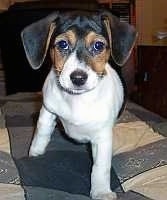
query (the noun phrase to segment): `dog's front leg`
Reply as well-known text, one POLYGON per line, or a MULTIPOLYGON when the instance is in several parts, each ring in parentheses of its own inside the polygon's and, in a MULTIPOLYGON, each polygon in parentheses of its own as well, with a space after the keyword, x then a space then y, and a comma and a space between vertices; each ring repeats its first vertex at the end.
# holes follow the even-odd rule
POLYGON ((92 142, 92 147, 93 161, 94 163, 93 164, 91 178, 91 196, 93 199, 104 200, 115 200, 116 198, 116 193, 112 192, 110 188, 110 172, 111 168, 112 152, 112 136, 110 131, 110 133, 106 138, 105 133, 99 133, 102 135, 94 142, 92 142))
POLYGON ((34 138, 33 138, 29 153, 30 156, 36 156, 40 155, 44 153, 47 146, 50 140, 51 135, 56 125, 56 115, 50 112, 43 106, 42 106, 38 120, 37 125, 35 132, 34 138))

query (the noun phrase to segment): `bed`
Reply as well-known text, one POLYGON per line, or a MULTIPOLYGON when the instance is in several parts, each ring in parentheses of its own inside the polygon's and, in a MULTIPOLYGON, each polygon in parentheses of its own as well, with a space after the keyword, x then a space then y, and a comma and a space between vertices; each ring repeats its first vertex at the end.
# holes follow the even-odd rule
MULTIPOLYGON (((89 144, 79 144, 66 137, 62 126, 59 121, 56 127, 50 143, 45 154, 36 158, 28 158, 28 151, 41 104, 42 100, 41 94, 37 92, 32 92, 28 93, 19 93, 0 97, 0 155, 0 199, 6 200, 24 200, 22 199, 31 200, 39 199, 56 200, 62 199, 75 200, 89 200, 90 179, 89 176, 92 162, 91 157, 91 153, 89 144)), ((167 138, 166 120, 155 114, 150 112, 128 100, 126 108, 117 123, 114 129, 114 151, 111 184, 112 189, 118 193, 119 199, 124 200, 147 200, 152 199, 157 200, 166 200, 167 192, 167 138)))

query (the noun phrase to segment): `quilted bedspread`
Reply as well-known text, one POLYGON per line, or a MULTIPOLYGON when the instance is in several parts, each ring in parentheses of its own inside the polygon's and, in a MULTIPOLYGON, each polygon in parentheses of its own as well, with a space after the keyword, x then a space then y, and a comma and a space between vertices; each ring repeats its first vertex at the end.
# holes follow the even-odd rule
MULTIPOLYGON (((41 104, 41 93, 19 93, 17 94, 4 97, 0 97, 0 200, 34 200, 38 199, 43 200, 67 200, 88 200, 89 199, 91 165, 92 165, 91 153, 89 144, 80 144, 73 141, 65 135, 63 128, 59 123, 54 132, 45 154, 36 158, 28 158, 28 151, 32 137, 41 104)), ((114 145, 113 166, 111 172, 111 186, 113 190, 117 192, 120 200, 166 200, 167 194, 167 137, 167 124, 166 120, 150 112, 131 102, 128 102, 126 108, 114 129, 114 145)))

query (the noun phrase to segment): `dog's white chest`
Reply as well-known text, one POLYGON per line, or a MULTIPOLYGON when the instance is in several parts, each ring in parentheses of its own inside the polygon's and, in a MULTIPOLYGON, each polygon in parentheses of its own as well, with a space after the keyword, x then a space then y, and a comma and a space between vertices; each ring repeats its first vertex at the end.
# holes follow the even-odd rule
POLYGON ((108 121, 110 121, 109 118, 110 113, 108 109, 107 110, 106 105, 101 102, 90 102, 79 100, 75 99, 70 105, 68 108, 68 110, 65 115, 60 116, 60 118, 63 124, 67 134, 71 137, 75 139, 82 140, 90 140, 91 137, 92 139, 92 134, 98 132, 104 124, 108 121))
POLYGON ((48 109, 54 113, 59 117, 62 122, 67 134, 76 139, 81 140, 88 140, 99 131, 104 127, 112 127, 113 123, 116 118, 123 101, 123 90, 121 82, 119 78, 114 70, 110 69, 109 74, 113 74, 100 83, 98 87, 91 91, 80 95, 71 95, 63 91, 55 85, 55 77, 53 72, 50 73, 46 81, 44 89, 44 102, 48 109))
MULTIPOLYGON (((107 110, 107 108, 104 102, 96 100, 97 101, 85 101, 85 99, 80 98, 76 98, 71 102, 69 103, 67 112, 69 112, 68 115, 71 116, 67 119, 66 119, 70 124, 70 122, 75 125, 78 126, 92 123, 105 120, 109 117, 109 110, 107 110)), ((61 116, 64 118, 67 116, 61 116)))

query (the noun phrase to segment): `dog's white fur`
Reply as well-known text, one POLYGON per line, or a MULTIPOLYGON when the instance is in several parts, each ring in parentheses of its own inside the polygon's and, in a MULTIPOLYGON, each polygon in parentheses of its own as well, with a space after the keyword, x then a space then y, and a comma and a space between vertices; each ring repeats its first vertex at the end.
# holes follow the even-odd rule
POLYGON ((107 63, 105 66, 106 74, 102 79, 88 66, 82 66, 86 64, 80 62, 77 58, 75 52, 69 56, 59 77, 58 78, 53 68, 48 75, 43 88, 43 100, 44 104, 41 109, 34 138, 30 150, 30 156, 37 156, 44 153, 45 149, 49 142, 52 133, 56 125, 56 117, 59 117, 63 124, 66 132, 70 137, 79 141, 90 141, 92 145, 93 165, 91 177, 91 194, 92 198, 96 199, 111 200, 116 198, 116 194, 110 190, 110 174, 112 155, 112 129, 122 105, 124 97, 122 84, 120 79, 115 70, 107 63), (88 80, 81 90, 77 90, 73 84, 72 84, 69 76, 71 72, 80 68, 84 69, 88 76, 88 80), (58 81, 62 87, 75 93, 71 94, 60 88, 57 83, 58 81))
POLYGON ((76 93, 78 94, 82 93, 87 92, 92 89, 95 88, 98 83, 98 79, 97 73, 96 73, 92 70, 90 66, 85 66, 87 65, 83 62, 81 62, 77 59, 76 52, 69 56, 69 57, 65 63, 63 67, 63 69, 60 75, 59 82, 60 80, 60 84, 63 88, 68 90, 72 92, 72 93, 76 93), (79 89, 75 87, 75 85, 71 82, 70 78, 70 74, 76 70, 82 70, 82 71, 87 73, 88 75, 88 79, 84 85, 79 87, 79 89))

